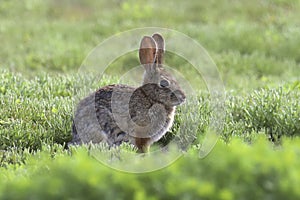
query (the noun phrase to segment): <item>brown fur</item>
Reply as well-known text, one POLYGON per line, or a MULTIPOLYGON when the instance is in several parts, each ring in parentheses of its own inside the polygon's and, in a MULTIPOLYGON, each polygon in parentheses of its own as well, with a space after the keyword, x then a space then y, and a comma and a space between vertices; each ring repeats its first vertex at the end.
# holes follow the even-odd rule
POLYGON ((132 87, 125 85, 109 85, 101 88, 79 102, 75 114, 72 128, 73 134, 73 139, 71 143, 76 144, 93 142, 91 143, 107 142, 110 146, 119 145, 123 142, 128 142, 136 146, 139 152, 145 152, 149 150, 150 145, 160 139, 169 129, 172 125, 174 119, 175 107, 185 101, 185 95, 172 75, 166 72, 162 65, 164 50, 164 41, 161 35, 155 33, 152 37, 146 36, 142 39, 139 52, 140 62, 144 65, 145 71, 143 85, 137 88, 132 87), (164 87, 160 86, 160 81, 164 79, 170 84, 164 87))

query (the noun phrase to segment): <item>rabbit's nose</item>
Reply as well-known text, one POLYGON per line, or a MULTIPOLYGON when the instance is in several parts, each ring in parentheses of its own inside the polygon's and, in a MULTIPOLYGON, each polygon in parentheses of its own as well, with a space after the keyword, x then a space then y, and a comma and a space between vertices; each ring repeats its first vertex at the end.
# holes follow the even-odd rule
POLYGON ((171 96, 172 102, 173 100, 174 105, 179 105, 185 102, 186 98, 185 94, 181 91, 179 90, 174 90, 176 91, 172 92, 171 96))

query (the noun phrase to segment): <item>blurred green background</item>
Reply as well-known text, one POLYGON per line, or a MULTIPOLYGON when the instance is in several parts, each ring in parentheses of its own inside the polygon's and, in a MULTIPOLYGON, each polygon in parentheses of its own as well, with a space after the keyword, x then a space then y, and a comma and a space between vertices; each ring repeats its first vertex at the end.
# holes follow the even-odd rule
MULTIPOLYGON (((248 1, 244 0, 210 1, 175 1, 91 0, 84 1, 72 0, 0 0, 0 7, 0 164, 0 199, 158 199, 300 199, 298 187, 300 180, 299 162, 300 108, 299 98, 300 94, 300 0, 260 0, 248 1), (198 101, 192 107, 198 112, 191 121, 199 123, 195 141, 183 156, 169 167, 155 172, 143 174, 128 174, 110 169, 89 157, 87 147, 75 147, 67 151, 64 146, 71 138, 71 123, 73 112, 73 89, 79 79, 77 71, 84 59, 93 48, 108 37, 127 30, 142 27, 158 27, 174 29, 186 34, 201 44, 208 52, 218 67, 222 79, 226 88, 226 118, 223 132, 213 151, 204 160, 197 157, 203 137, 206 133, 211 109, 208 95, 204 90, 197 95, 198 101)), ((115 61, 111 68, 112 72, 121 73, 137 63, 137 53, 133 52, 115 61)), ((176 135, 180 123, 185 119, 180 113, 180 108, 170 133, 158 144, 163 144, 176 135)), ((118 77, 105 76, 99 84, 91 87, 98 87, 116 82, 118 77)), ((167 54, 168 63, 185 65, 184 61, 171 54, 167 54)), ((126 151, 135 151, 125 146, 126 151)))
MULTIPOLYGON (((89 52, 97 45, 108 37, 120 32, 139 27, 160 27, 174 29, 186 34, 200 43, 209 53, 219 68, 223 79, 227 87, 241 87, 238 81, 243 81, 243 88, 252 87, 257 87, 269 82, 293 81, 299 74, 300 51, 298 47, 300 42, 299 27, 299 1, 287 0, 280 0, 270 1, 266 0, 249 2, 245 1, 211 1, 207 2, 197 1, 151 1, 147 2, 139 1, 123 1, 119 0, 105 1, 96 1, 92 0, 84 1, 46 1, 30 0, 20 2, 1 0, 0 10, 1 16, 0 35, 2 43, 0 51, 0 61, 2 66, 11 70, 29 75, 35 75, 42 71, 47 73, 76 71, 89 52)), ((130 65, 130 59, 126 64, 130 65)))

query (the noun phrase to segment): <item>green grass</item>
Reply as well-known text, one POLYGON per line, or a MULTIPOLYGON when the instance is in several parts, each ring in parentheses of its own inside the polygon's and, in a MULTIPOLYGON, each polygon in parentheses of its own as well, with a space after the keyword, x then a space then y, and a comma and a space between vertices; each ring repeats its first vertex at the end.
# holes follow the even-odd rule
MULTIPOLYGON (((175 29, 185 33, 199 42, 207 49, 220 68, 225 70, 221 74, 228 88, 234 88, 239 80, 245 80, 248 88, 257 88, 267 80, 279 82, 279 80, 287 81, 300 76, 299 68, 300 54, 298 46, 300 41, 298 23, 300 5, 298 1, 264 1, 251 3, 247 1, 235 2, 225 2, 212 1, 205 3, 194 1, 188 3, 180 2, 160 2, 152 1, 145 5, 141 2, 129 1, 88 1, 84 3, 79 1, 72 2, 64 1, 57 2, 28 0, 19 4, 12 1, 3 1, 0 8, 1 18, 0 38, 2 42, 2 47, 0 51, 0 59, 2 66, 11 70, 21 72, 31 76, 42 71, 49 73, 76 71, 90 50, 106 38, 113 34, 133 28, 148 26, 158 26, 175 29), (239 74, 230 74, 235 71, 239 74), (179 4, 181 9, 177 9, 179 4), (236 81, 235 78, 241 78, 236 81)), ((133 61, 124 63, 129 65, 133 61)))
POLYGON ((172 199, 176 198, 185 199, 218 199, 222 200, 239 199, 263 199, 267 198, 274 199, 297 199, 300 195, 298 190, 299 180, 299 143, 299 138, 291 140, 286 140, 280 149, 274 150, 264 138, 260 138, 250 146, 235 138, 229 146, 220 141, 208 157, 204 159, 198 159, 198 149, 190 149, 187 155, 181 158, 169 167, 155 172, 143 174, 133 174, 116 171, 102 165, 97 161, 89 156, 84 148, 74 149, 72 155, 56 150, 56 154, 49 148, 28 157, 26 165, 18 166, 10 166, 6 168, 0 168, 0 199, 41 199, 45 197, 49 199, 93 199, 97 198, 106 199, 172 199))
MULTIPOLYGON (((95 199, 127 198, 170 199, 176 198, 187 199, 253 199, 297 199, 300 195, 297 186, 300 180, 299 167, 300 105, 300 31, 299 27, 300 5, 298 0, 226 1, 152 1, 146 2, 129 0, 97 1, 93 0, 83 1, 50 1, 28 0, 20 2, 4 0, 0 2, 0 170, 0 199, 40 199, 46 196, 50 198, 95 199), (76 93, 82 77, 77 72, 84 59, 93 48, 109 36, 133 28, 148 26, 170 28, 185 33, 205 47, 217 66, 226 89, 226 117, 220 140, 210 155, 204 159, 199 159, 197 155, 205 134, 209 133, 208 125, 212 109, 209 95, 205 88, 193 96, 194 102, 186 109, 194 112, 193 117, 184 114, 185 109, 179 109, 172 129, 158 144, 166 144, 178 133, 181 124, 193 125, 197 122, 197 130, 189 135, 194 137, 194 141, 183 157, 169 167, 153 173, 134 175, 115 171, 100 164, 89 157, 85 147, 76 147, 66 150, 66 144, 71 138, 71 126, 76 93)), ((89 86, 91 91, 101 86, 117 82, 120 75, 138 64, 137 52, 131 52, 114 61, 103 78, 89 86)), ((203 80, 196 80, 194 71, 188 70, 191 65, 177 55, 167 52, 166 60, 169 65, 178 67, 195 85, 203 84, 203 80)), ((127 146, 123 146, 128 151, 135 151, 127 146)), ((157 144, 151 150, 158 149, 157 144)))

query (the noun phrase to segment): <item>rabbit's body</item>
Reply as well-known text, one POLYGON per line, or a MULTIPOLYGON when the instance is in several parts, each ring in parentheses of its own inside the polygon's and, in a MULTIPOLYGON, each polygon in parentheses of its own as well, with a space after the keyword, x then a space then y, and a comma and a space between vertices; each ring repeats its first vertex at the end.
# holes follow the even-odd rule
POLYGON ((140 62, 144 65, 146 72, 145 72, 143 85, 137 88, 132 87, 125 85, 109 85, 101 88, 79 102, 74 118, 73 129, 73 138, 72 143, 91 143, 107 142, 110 146, 119 145, 123 142, 128 142, 136 146, 140 152, 145 152, 152 143, 159 140, 169 129, 172 125, 176 107, 185 101, 185 96, 173 77, 165 71, 161 64, 162 60, 164 43, 160 35, 156 34, 151 37, 144 37, 141 43, 140 52, 140 62))
POLYGON ((164 105, 160 109, 161 102, 151 98, 152 92, 149 96, 150 89, 146 89, 151 85, 137 88, 130 87, 125 85, 110 85, 99 89, 97 91, 81 101, 78 105, 77 109, 85 112, 76 112, 75 119, 77 119, 76 124, 84 124, 81 128, 80 132, 90 134, 85 134, 79 138, 75 125, 73 123, 73 135, 76 135, 73 140, 74 143, 86 143, 91 142, 93 143, 106 142, 110 145, 119 145, 123 142, 129 142, 140 148, 144 145, 148 146, 159 140, 172 125, 175 112, 175 106, 164 105), (87 123, 94 121, 91 119, 93 110, 95 111, 96 117, 99 123, 87 123), (123 129, 120 128, 115 118, 118 118, 119 123, 126 122, 121 125, 123 129), (161 110, 165 110, 164 116, 160 116, 161 110), (112 102, 115 102, 115 108, 112 108, 112 102), (137 135, 143 136, 142 139, 138 139, 137 135), (124 100, 130 103, 128 104, 124 104, 124 100), (146 126, 152 124, 156 127, 146 126), (122 130, 127 129, 128 134, 122 130))

